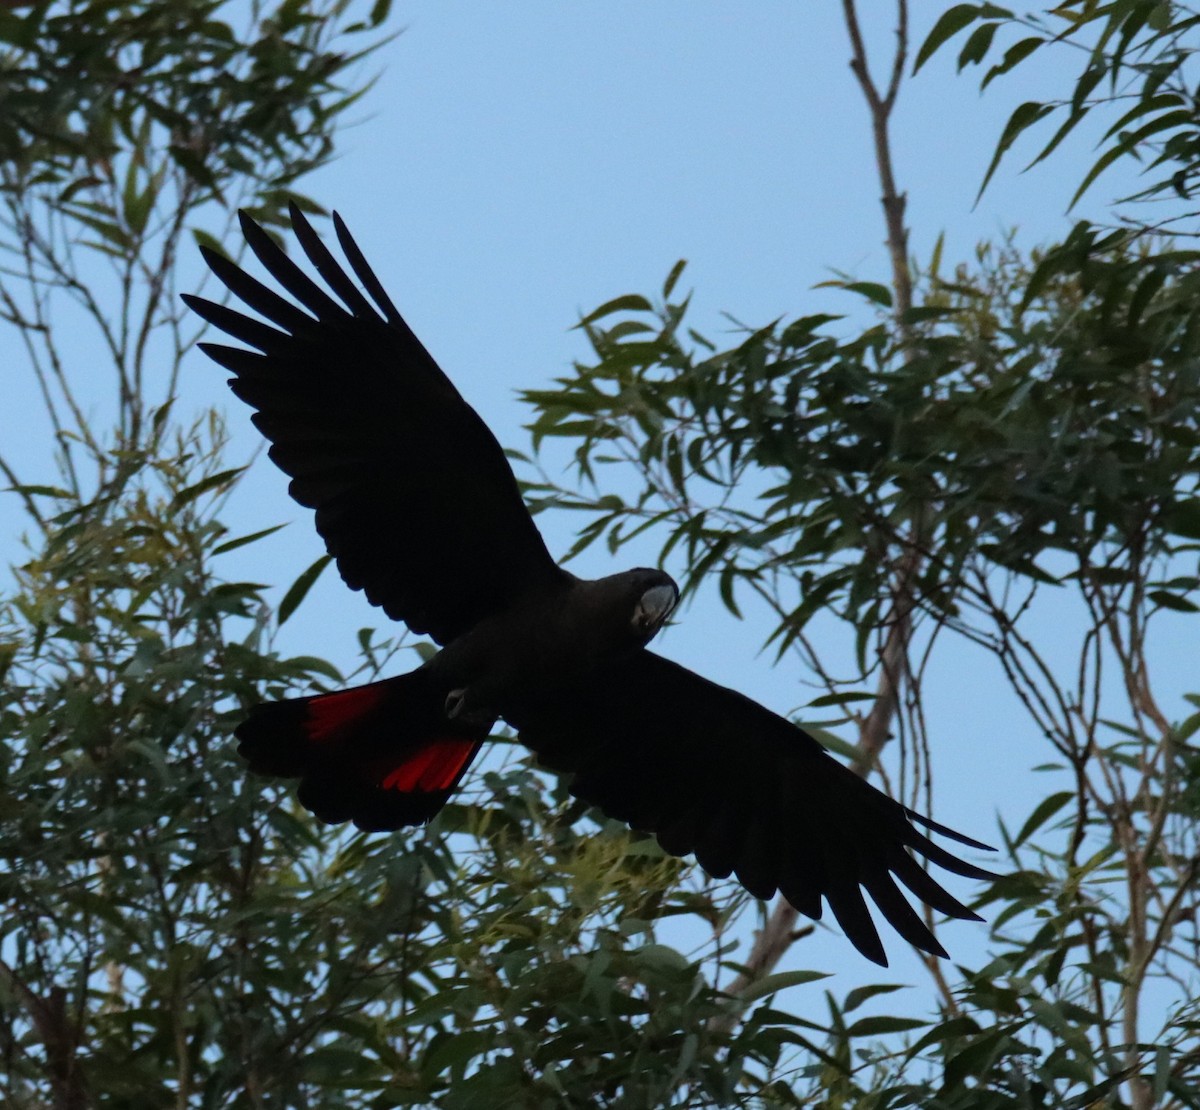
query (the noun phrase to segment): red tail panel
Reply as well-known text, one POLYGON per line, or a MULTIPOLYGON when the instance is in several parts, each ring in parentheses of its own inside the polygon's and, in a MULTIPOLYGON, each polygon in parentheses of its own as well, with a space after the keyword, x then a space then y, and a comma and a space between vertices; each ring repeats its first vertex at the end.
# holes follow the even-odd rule
POLYGON ((309 740, 321 743, 346 739, 359 727, 361 719, 379 706, 385 696, 386 690, 382 683, 348 690, 315 698, 307 703, 307 715, 304 727, 305 733, 309 740))
POLYGON ((255 772, 299 778, 298 800, 322 820, 332 824, 352 819, 362 829, 394 829, 427 821, 443 806, 489 732, 490 722, 447 720, 444 709, 446 690, 425 671, 420 670, 352 690, 255 706, 236 731, 240 751, 255 772))
POLYGON ((379 783, 383 789, 405 792, 414 791, 444 791, 452 788, 474 753, 479 741, 459 738, 449 738, 432 741, 398 764, 379 783))

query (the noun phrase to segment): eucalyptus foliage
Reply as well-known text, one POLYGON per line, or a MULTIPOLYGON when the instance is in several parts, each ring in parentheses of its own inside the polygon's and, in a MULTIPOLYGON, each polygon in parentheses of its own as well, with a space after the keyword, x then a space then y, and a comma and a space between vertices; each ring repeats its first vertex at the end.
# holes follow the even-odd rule
POLYGON ((1038 129, 1044 140, 1026 166, 1048 159, 1085 121, 1103 121, 1098 156, 1081 179, 1070 202, 1072 206, 1110 166, 1130 158, 1140 163, 1146 184, 1127 200, 1174 202, 1164 221, 1157 211, 1154 223, 1194 235, 1196 210, 1191 206, 1200 170, 1200 116, 1194 91, 1200 10, 1178 0, 1114 0, 1104 4, 1083 0, 1068 0, 1042 11, 1020 12, 991 3, 953 5, 941 14, 916 54, 917 70, 953 39, 963 36, 957 52, 957 68, 982 67, 981 90, 1009 74, 1026 72, 1031 65, 1058 66, 1074 75, 1073 86, 1054 99, 1022 101, 1012 112, 1001 134, 980 188, 981 194, 1008 153, 1038 129))
MULTIPOLYGON (((1197 696, 1169 705, 1154 684, 1153 644, 1198 611, 1200 530, 1200 359, 1196 253, 1134 221, 1115 229, 1080 223, 1063 242, 1026 257, 1011 246, 981 248, 976 259, 945 273, 939 250, 916 282, 840 281, 876 318, 807 316, 743 330, 732 345, 719 346, 693 326, 677 263, 656 298, 627 293, 590 312, 580 324, 593 353, 551 389, 529 390, 535 445, 567 444, 579 483, 568 486, 542 475, 540 497, 584 515, 577 547, 661 536, 659 557, 680 569, 688 591, 713 588, 735 615, 752 593, 775 615, 763 640, 825 690, 812 707, 844 706, 844 723, 866 733, 882 675, 904 690, 896 724, 906 749, 900 788, 919 804, 936 766, 937 738, 928 734, 924 678, 932 663, 965 639, 992 654, 995 679, 1006 681, 1047 746, 1044 795, 1017 828, 1001 828, 1009 867, 980 903, 991 919, 991 960, 950 975, 929 964, 939 1012, 880 1014, 874 1040, 851 1046, 834 997, 826 1051, 839 1067, 800 1069, 795 1095, 855 1107, 1191 1106, 1200 1103, 1195 803, 1197 696), (828 633, 830 616, 844 623, 852 647, 847 660, 828 633), (1075 612, 1048 640, 1039 613, 1075 612)), ((1021 106, 1000 138, 985 184, 1020 134, 1056 109, 1066 117, 1042 157, 1091 110, 1122 110, 1076 197, 1117 157, 1138 156, 1150 170, 1178 167, 1133 200, 1176 193, 1165 221, 1188 219, 1192 99, 1183 84, 1194 18, 1179 4, 1068 5, 1023 17, 991 4, 954 6, 937 21, 916 59, 919 67, 955 34, 972 27, 958 66, 982 61, 999 31, 1034 29, 985 74, 985 85, 1036 53, 1093 34, 1075 87, 1059 102, 1021 106), (1103 77, 1110 95, 1091 97, 1103 77)), ((827 733, 829 744, 861 759, 861 750, 827 733)))
MULTIPOLYGON (((1200 448, 1196 274, 1190 255, 1131 251, 1125 237, 1081 232, 1050 255, 1026 262, 1013 250, 987 249, 951 277, 925 274, 922 303, 894 328, 886 321, 856 333, 826 315, 773 324, 723 351, 688 327, 686 298, 672 299, 679 270, 673 270, 658 303, 631 294, 602 306, 582 322, 595 356, 552 390, 529 391, 535 439, 565 438, 589 493, 543 485, 542 493, 588 515, 579 546, 604 538, 615 549, 652 527, 665 560, 680 555, 688 590, 714 586, 733 612, 747 589, 766 599, 777 618, 765 639, 827 685, 816 705, 844 705, 854 720, 863 682, 876 669, 894 582, 907 567, 920 649, 912 655, 906 729, 928 762, 920 679, 935 651, 953 650, 953 633, 988 648, 1052 750, 1057 783, 1018 830, 1005 830, 1010 872, 983 900, 993 921, 993 961, 950 984, 941 1017, 918 1038, 855 1062, 831 1084, 855 1105, 1057 1105, 1109 1095, 1143 1066, 1155 1066, 1157 1092, 1194 1100, 1194 998, 1200 983, 1193 916, 1197 853, 1190 783, 1196 762, 1185 744, 1200 716, 1174 726, 1154 699, 1145 652, 1162 615, 1197 612, 1200 448), (1082 615, 1064 671, 1061 644, 1041 644, 1027 629, 1041 594, 1076 593, 1082 615), (840 617, 855 634, 857 673, 850 667, 806 634, 816 615, 840 617), (643 479, 634 498, 605 488, 633 466, 643 479), (1151 979, 1159 988, 1139 1018, 1139 998, 1151 979), (924 1060, 938 1080, 914 1085, 924 1060)), ((886 303, 884 287, 855 283, 850 292, 886 303)))

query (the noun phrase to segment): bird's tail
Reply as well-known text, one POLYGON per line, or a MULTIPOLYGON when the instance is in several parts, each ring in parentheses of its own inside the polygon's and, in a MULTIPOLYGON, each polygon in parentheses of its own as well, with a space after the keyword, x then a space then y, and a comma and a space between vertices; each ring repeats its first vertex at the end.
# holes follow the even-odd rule
POLYGON ((490 730, 490 723, 462 719, 448 720, 444 709, 446 692, 422 669, 408 674, 334 693, 256 705, 235 732, 241 753, 255 773, 301 779, 297 797, 304 806, 328 824, 353 820, 360 828, 374 830, 395 829, 428 821, 447 801, 490 730))

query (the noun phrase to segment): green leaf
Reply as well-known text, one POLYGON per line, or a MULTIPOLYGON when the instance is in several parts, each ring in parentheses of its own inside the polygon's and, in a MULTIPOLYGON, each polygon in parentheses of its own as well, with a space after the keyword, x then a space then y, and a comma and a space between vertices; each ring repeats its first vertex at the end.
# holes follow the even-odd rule
POLYGON ((1030 169, 1048 157, 1087 115, 1089 108, 1086 106, 1078 110, 1071 112, 1049 141, 1035 157, 1026 164, 1024 170, 1030 169))
POLYGON ((1027 101, 1018 106, 1011 115, 1004 128, 982 183, 976 197, 976 203, 981 198, 1001 160, 1020 135, 1054 110, 1054 106, 1032 101, 1027 101))
POLYGON ((1165 113, 1136 131, 1122 135, 1121 141, 1105 152, 1090 169, 1073 196, 1068 206, 1068 210, 1073 207, 1097 178, 1121 156, 1135 153, 1148 137, 1161 131, 1176 127, 1186 127, 1193 121, 1192 113, 1188 110, 1173 110, 1165 113))
POLYGON ((391 9, 392 0, 375 0, 370 13, 369 22, 372 27, 381 25, 387 18, 391 9))
POLYGON ((668 275, 664 283, 662 293, 664 301, 669 300, 672 292, 687 263, 685 259, 680 259, 674 265, 668 275))
POLYGON ((1165 93, 1141 97, 1134 106, 1124 113, 1109 127, 1101 138, 1102 142, 1127 129, 1131 123, 1143 116, 1158 112, 1179 109, 1183 103, 1181 97, 1174 93, 1165 93))
POLYGON ((653 969, 659 969, 669 971, 685 971, 691 966, 691 962, 681 953, 673 947, 657 943, 650 943, 644 945, 636 951, 635 957, 639 963, 653 969))
POLYGON ((987 88, 993 79, 1010 71, 1047 41, 1044 37, 1036 36, 1020 40, 1007 50, 1002 60, 991 68, 981 82, 981 91, 987 88))
MULTIPOLYGON (((1127 326, 1132 329, 1136 329, 1140 323, 1146 310, 1166 281, 1167 273, 1165 268, 1155 267, 1142 279, 1130 300, 1127 316, 1127 326)), ((1200 538, 1199 534, 1194 538, 1200 538)))
POLYGON ((825 748, 842 757, 853 762, 859 759, 861 754, 854 744, 817 725, 796 722, 797 726, 807 732, 825 748))
POLYGON ((124 231, 115 221, 105 220, 84 212, 79 204, 63 206, 70 218, 76 220, 100 234, 111 246, 112 253, 117 257, 124 257, 133 249, 133 245, 124 231))
POLYGON ((1200 499, 1194 498, 1189 500, 1174 503, 1164 510, 1162 520, 1163 524, 1172 534, 1190 539, 1200 539, 1200 499))
POLYGON ((906 311, 902 316, 904 323, 915 324, 933 320, 946 319, 960 315, 964 312, 963 308, 952 306, 918 305, 906 311))
POLYGON ((828 978, 830 974, 808 970, 797 970, 775 973, 755 980, 740 995, 741 1002, 747 1004, 791 986, 802 985, 828 978))
POLYGON ((145 190, 138 190, 140 158, 131 159, 127 170, 122 197, 122 206, 125 222, 135 236, 140 238, 144 232, 152 210, 157 190, 153 178, 147 181, 145 190))
POLYGON ((1186 743, 1200 728, 1200 712, 1191 715, 1182 722, 1177 729, 1174 730, 1174 737, 1177 743, 1186 743))
POLYGON ((170 502, 170 509, 174 511, 191 502, 204 494, 228 485, 247 469, 245 466, 228 469, 209 476, 177 493, 170 502))
POLYGON ((327 554, 320 557, 298 577, 286 593, 280 604, 277 624, 282 625, 295 611, 325 568, 331 561, 332 557, 327 554))
POLYGON ((999 24, 990 22, 977 27, 971 34, 959 54, 957 67, 960 72, 967 64, 979 64, 987 54, 999 24))
POLYGON ((886 286, 880 283, 868 282, 842 282, 841 287, 849 291, 857 293, 869 300, 884 307, 891 307, 893 303, 892 291, 886 286))
POLYGON ((846 1035, 851 1038, 882 1035, 908 1031, 926 1026, 930 1023, 921 1019, 881 1015, 859 1019, 846 1030, 846 1035))
POLYGON ((82 191, 104 183, 102 178, 90 174, 77 179, 65 188, 58 198, 59 204, 65 205, 78 193, 82 191))
POLYGON ((1064 1110, 1089 1110, 1104 1105, 1107 1100, 1106 1096, 1116 1090, 1139 1070, 1135 1067, 1127 1067, 1118 1071, 1080 1093, 1065 1104, 1064 1110))
POLYGON ((1018 834, 1014 842, 1014 846, 1020 846, 1034 832, 1075 797, 1075 793, 1071 791, 1063 791, 1051 795, 1043 799, 1034 809, 1018 834))
POLYGON ((1147 596, 1150 601, 1164 609, 1168 609, 1176 612, 1191 613, 1200 612, 1200 606, 1185 598, 1173 593, 1163 590, 1153 590, 1148 592, 1147 596))
POLYGON ((984 6, 973 4, 956 4, 941 15, 919 49, 914 62, 913 72, 914 76, 935 52, 948 40, 975 21, 983 17, 984 6))
POLYGON ((903 989, 907 989, 905 985, 899 984, 874 984, 853 989, 846 995, 842 1008, 843 1013, 850 1013, 860 1005, 871 998, 903 989))
POLYGON ((279 524, 223 543, 214 548, 212 552, 214 556, 222 554, 252 543, 281 529, 287 525, 279 524))
POLYGON ((193 239, 198 246, 205 247, 221 257, 228 257, 228 252, 218 239, 208 232, 199 228, 192 228, 191 232, 193 239))
MULTIPOLYGON (((1170 0, 1162 0, 1152 8, 1147 17, 1147 24, 1153 30, 1160 33, 1167 31, 1171 27, 1172 7, 1170 0)), ((1161 1096, 1156 1094, 1156 1100, 1161 1096)))
POLYGON ((973 1035, 979 1032, 980 1027, 977 1021, 969 1016, 961 1015, 935 1024, 909 1047, 908 1052, 910 1058, 914 1058, 930 1045, 951 1039, 973 1035))
POLYGON ((645 297, 637 294, 626 294, 606 302, 580 320, 576 327, 583 328, 608 315, 623 311, 652 311, 653 307, 645 297))
POLYGON ((834 705, 843 705, 851 702, 862 701, 870 701, 875 699, 875 694, 864 692, 846 692, 842 693, 832 693, 820 696, 808 703, 808 708, 821 708, 834 705))
POLYGON ((730 613, 739 619, 742 619, 742 614, 736 603, 734 591, 734 585, 737 572, 736 563, 726 563, 719 576, 719 592, 722 602, 730 613))
POLYGON ((73 496, 70 492, 58 487, 46 485, 29 485, 23 484, 5 488, 4 492, 14 492, 29 496, 46 496, 69 501, 73 496))
POLYGON ((306 655, 293 657, 286 661, 288 666, 297 670, 310 674, 318 674, 336 683, 344 682, 344 677, 338 669, 331 663, 319 657, 306 655))

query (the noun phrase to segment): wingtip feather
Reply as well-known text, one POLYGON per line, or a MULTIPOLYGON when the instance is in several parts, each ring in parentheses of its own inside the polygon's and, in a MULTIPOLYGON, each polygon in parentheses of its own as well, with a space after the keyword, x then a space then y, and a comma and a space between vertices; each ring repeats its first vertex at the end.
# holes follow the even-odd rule
POLYGON ((968 847, 983 851, 996 852, 996 848, 939 823, 930 818, 904 806, 904 812, 909 819, 932 831, 944 836, 968 847))
POLYGON ((402 318, 339 214, 335 211, 332 216, 337 237, 353 270, 390 323, 403 324, 402 318))

